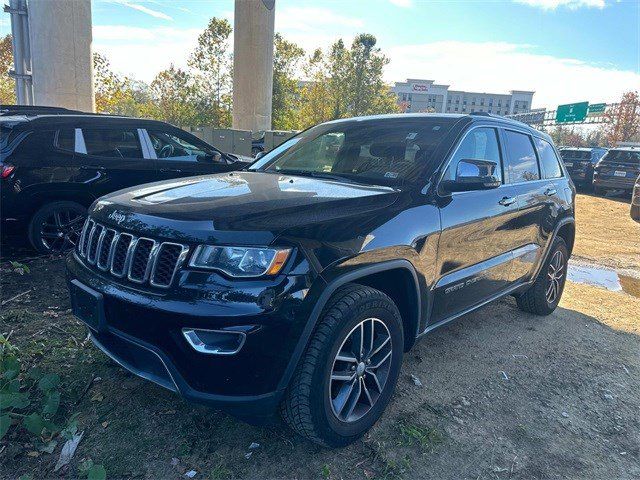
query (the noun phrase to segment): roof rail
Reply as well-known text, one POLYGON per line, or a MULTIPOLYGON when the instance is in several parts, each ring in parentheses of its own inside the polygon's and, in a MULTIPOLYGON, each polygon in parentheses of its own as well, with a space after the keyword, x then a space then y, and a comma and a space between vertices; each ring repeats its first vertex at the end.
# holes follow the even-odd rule
POLYGON ((480 116, 484 116, 493 117, 493 115, 487 112, 483 112, 475 111, 474 112, 470 112, 469 115, 480 116))
POLYGON ((0 105, 0 116, 13 115, 30 115, 65 114, 89 114, 91 113, 74 110, 61 107, 46 106, 28 105, 0 105))

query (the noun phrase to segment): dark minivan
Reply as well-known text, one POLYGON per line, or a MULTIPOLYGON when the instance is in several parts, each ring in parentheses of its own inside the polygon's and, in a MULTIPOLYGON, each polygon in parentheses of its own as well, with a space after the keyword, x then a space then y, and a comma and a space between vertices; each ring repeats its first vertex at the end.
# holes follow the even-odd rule
POLYGON ((38 106, 25 110, 10 110, 0 117, 0 184, 1 204, 0 217, 4 237, 27 237, 34 248, 43 253, 57 253, 68 250, 76 244, 86 215, 86 209, 98 197, 116 190, 145 183, 174 178, 231 171, 246 167, 252 159, 224 153, 187 132, 160 121, 114 116, 76 113, 54 108, 52 113, 38 106))
POLYGON ((607 152, 607 148, 597 147, 588 148, 572 147, 564 147, 559 150, 567 170, 570 176, 576 185, 583 187, 592 188, 594 166, 607 152))
POLYGON ((336 120, 305 130, 267 154, 245 171, 158 183, 112 193, 93 203, 77 249, 67 257, 67 274, 74 314, 87 324, 93 343, 127 369, 191 400, 227 410, 238 417, 254 421, 272 417, 277 411, 293 429, 310 440, 326 446, 343 446, 356 440, 376 422, 393 396, 405 351, 436 328, 505 295, 514 295, 521 310, 544 316, 553 312, 561 298, 574 239, 574 207, 575 189, 549 136, 518 122, 486 114, 464 115, 406 114, 336 120))
POLYGON ((632 192, 636 179, 640 173, 640 147, 618 147, 610 150, 595 166, 593 184, 595 193, 602 194, 610 190, 622 190, 630 194, 632 192))

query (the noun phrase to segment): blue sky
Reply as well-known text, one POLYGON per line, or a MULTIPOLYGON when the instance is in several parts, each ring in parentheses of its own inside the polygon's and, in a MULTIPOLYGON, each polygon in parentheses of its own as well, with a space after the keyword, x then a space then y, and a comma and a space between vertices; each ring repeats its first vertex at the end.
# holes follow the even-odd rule
MULTIPOLYGON (((513 1, 335 0, 276 0, 276 30, 308 50, 317 46, 326 47, 339 37, 349 41, 358 33, 365 32, 376 34, 379 45, 391 61, 384 74, 389 82, 403 80, 408 77, 432 79, 458 89, 500 92, 516 89, 535 89, 534 106, 551 106, 565 102, 587 100, 594 102, 616 100, 624 90, 640 88, 640 0, 517 0, 513 1)), ((94 50, 106 54, 116 70, 147 81, 172 62, 183 67, 198 35, 212 15, 233 20, 233 0, 93 0, 94 50)))

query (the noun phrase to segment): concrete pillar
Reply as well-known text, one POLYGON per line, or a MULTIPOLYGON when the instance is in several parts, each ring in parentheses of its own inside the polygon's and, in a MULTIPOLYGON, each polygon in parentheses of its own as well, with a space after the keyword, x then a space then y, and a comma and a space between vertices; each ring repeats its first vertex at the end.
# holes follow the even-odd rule
POLYGON ((235 0, 234 27, 234 62, 233 85, 233 128, 254 131, 271 129, 272 92, 273 78, 273 56, 275 0, 235 0))
POLYGON ((28 13, 31 51, 34 104, 46 106, 56 106, 93 112, 95 108, 93 78, 91 0, 28 0, 28 13))

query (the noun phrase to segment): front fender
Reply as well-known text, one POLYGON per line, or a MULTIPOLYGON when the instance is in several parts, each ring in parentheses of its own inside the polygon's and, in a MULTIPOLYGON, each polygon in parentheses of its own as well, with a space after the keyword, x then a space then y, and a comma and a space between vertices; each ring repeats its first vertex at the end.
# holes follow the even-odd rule
MULTIPOLYGON (((318 323, 322 312, 329 299, 340 287, 348 283, 357 283, 358 279, 374 274, 397 269, 403 269, 410 273, 417 299, 421 298, 419 278, 412 263, 405 259, 397 259, 362 266, 334 276, 325 271, 316 281, 315 287, 310 290, 309 295, 315 302, 304 329, 301 334, 288 365, 281 379, 278 390, 284 392, 288 385, 318 323), (331 278, 327 280, 328 273, 331 278)), ((416 301, 414 315, 416 320, 413 338, 417 337, 419 327, 422 316, 422 308, 421 301, 416 301)))

